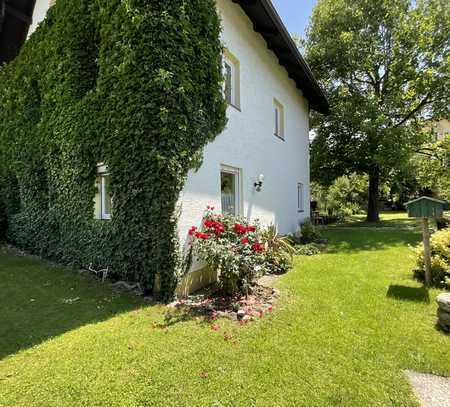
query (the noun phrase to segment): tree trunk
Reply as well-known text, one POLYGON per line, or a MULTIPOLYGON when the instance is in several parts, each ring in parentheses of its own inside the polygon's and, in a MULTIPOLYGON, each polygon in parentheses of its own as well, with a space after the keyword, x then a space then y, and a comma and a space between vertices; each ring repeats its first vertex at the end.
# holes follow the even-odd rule
POLYGON ((380 172, 378 167, 376 167, 370 171, 369 176, 369 190, 368 203, 367 222, 379 222, 379 196, 380 176, 380 172))

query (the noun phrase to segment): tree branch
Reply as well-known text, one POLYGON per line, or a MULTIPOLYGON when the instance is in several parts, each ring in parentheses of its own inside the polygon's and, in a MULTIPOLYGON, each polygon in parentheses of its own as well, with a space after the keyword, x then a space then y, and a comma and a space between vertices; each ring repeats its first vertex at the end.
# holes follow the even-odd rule
POLYGON ((427 94, 421 102, 413 109, 399 122, 393 125, 393 128, 397 128, 401 126, 414 116, 417 113, 425 106, 430 102, 429 97, 430 99, 430 94, 427 94))

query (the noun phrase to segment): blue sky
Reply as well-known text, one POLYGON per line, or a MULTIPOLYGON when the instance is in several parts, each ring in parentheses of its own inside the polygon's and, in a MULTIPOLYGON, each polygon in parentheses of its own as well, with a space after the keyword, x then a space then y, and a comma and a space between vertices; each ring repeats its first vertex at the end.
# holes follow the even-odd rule
POLYGON ((317 0, 271 0, 291 34, 297 33, 303 36, 314 6, 317 0))

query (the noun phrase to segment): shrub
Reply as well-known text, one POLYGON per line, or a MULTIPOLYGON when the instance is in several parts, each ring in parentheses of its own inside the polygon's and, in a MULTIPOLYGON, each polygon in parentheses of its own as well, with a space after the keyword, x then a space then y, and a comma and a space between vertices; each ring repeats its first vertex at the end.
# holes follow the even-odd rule
POLYGON ((213 269, 218 271, 218 278, 219 284, 225 295, 248 294, 257 277, 269 272, 274 273, 286 272, 292 266, 292 256, 294 252, 292 248, 285 239, 279 236, 274 226, 265 230, 261 228, 258 222, 251 224, 246 220, 230 215, 218 215, 214 213, 212 208, 207 208, 201 230, 193 227, 188 231, 192 239, 192 245, 191 252, 213 269))
POLYGON ((317 183, 312 183, 311 188, 313 201, 317 202, 318 210, 329 215, 333 215, 337 216, 341 219, 360 213, 364 212, 366 206, 368 186, 368 179, 366 175, 361 175, 354 173, 347 176, 342 176, 334 180, 332 184, 328 186, 323 186, 317 183))
POLYGON ((295 252, 299 255, 304 256, 311 256, 319 254, 323 251, 322 250, 321 246, 315 243, 311 243, 303 245, 297 247, 295 252))
POLYGON ((264 243, 265 241, 267 248, 265 255, 265 271, 271 274, 283 274, 288 272, 292 267, 292 262, 295 252, 295 248, 291 245, 289 237, 284 237, 278 234, 277 226, 271 225, 262 233, 264 243))
POLYGON ((300 242, 301 244, 305 244, 315 242, 320 242, 324 239, 323 238, 321 234, 312 222, 308 220, 304 222, 301 226, 301 233, 300 242))
MULTIPOLYGON (((431 285, 438 287, 450 287, 450 228, 446 228, 433 234, 431 238, 431 285)), ((417 260, 417 268, 415 271, 415 275, 419 280, 424 281, 425 276, 424 253, 422 245, 421 245, 416 248, 417 260)))

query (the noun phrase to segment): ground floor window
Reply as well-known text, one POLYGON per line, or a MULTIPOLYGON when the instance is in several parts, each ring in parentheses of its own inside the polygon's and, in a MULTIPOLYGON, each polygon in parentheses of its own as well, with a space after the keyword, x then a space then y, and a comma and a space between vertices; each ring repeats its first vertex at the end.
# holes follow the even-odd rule
POLYGON ((304 212, 304 187, 303 183, 298 183, 297 188, 298 209, 299 212, 304 212))
POLYGON ((222 214, 229 214, 237 216, 240 215, 241 201, 241 192, 240 194, 241 183, 240 170, 236 168, 223 166, 221 170, 221 196, 222 214))
POLYGON ((112 207, 112 196, 110 186, 110 176, 107 168, 105 165, 99 164, 97 167, 97 186, 98 190, 96 198, 96 216, 98 219, 107 220, 111 219, 112 207))

